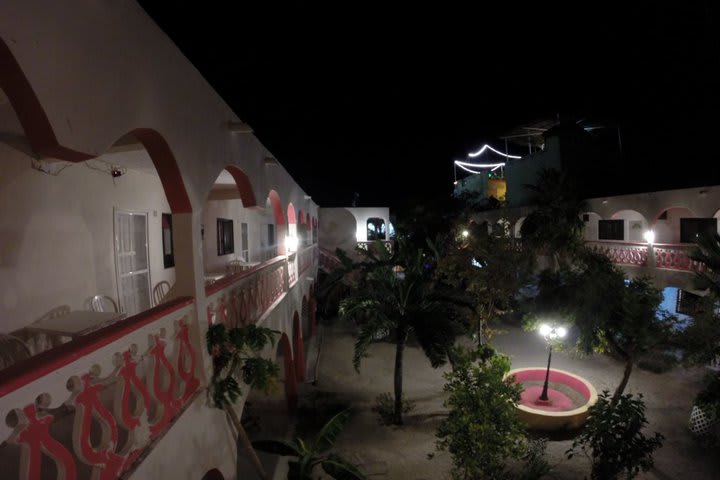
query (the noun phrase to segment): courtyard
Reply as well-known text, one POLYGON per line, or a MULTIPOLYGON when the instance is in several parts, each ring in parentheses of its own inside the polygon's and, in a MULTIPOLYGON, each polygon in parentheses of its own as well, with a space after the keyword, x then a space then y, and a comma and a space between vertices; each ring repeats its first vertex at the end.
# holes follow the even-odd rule
MULTIPOLYGON (((420 349, 410 344, 405 354, 404 386, 406 398, 415 402, 415 409, 407 415, 403 426, 382 426, 372 409, 377 395, 392 391, 394 347, 391 343, 379 342, 371 347, 370 356, 364 360, 359 374, 354 371, 351 360, 354 341, 352 328, 337 321, 332 325, 323 327, 321 341, 311 343, 308 359, 310 381, 301 388, 300 408, 315 409, 350 407, 353 414, 346 428, 337 440, 336 449, 346 458, 358 464, 370 478, 421 480, 450 478, 451 461, 449 454, 435 451, 435 432, 445 413, 442 374, 450 368, 433 369, 420 349)), ((669 372, 660 374, 638 369, 633 373, 626 391, 635 394, 642 393, 647 406, 648 432, 660 431, 666 438, 663 447, 656 453, 654 469, 638 478, 655 479, 715 479, 720 462, 714 450, 701 446, 692 438, 687 426, 694 395, 699 389, 705 371, 701 368, 688 369, 677 367, 669 372)), ((545 365, 547 352, 546 345, 540 336, 513 326, 498 326, 491 343, 502 353, 511 357, 513 368, 545 365)), ((587 378, 599 392, 606 389, 612 391, 622 375, 622 364, 602 354, 580 358, 565 352, 555 352, 552 367, 573 372, 587 378)), ((580 454, 568 460, 564 454, 572 445, 572 439, 548 440, 546 455, 554 470, 547 478, 571 480, 589 476, 589 461, 580 454)))

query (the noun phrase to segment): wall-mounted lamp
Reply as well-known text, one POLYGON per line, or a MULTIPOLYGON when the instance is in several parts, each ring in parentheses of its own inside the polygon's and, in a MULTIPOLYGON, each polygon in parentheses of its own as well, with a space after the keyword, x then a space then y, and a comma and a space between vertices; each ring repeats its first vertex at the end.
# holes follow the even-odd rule
POLYGON ((227 124, 229 131, 233 133, 249 134, 253 133, 253 129, 247 123, 239 121, 229 121, 227 124))
POLYGON ((286 248, 288 252, 293 252, 297 251, 298 245, 298 238, 295 236, 287 236, 285 240, 286 242, 286 248))
POLYGON ((278 164, 277 160, 273 157, 269 156, 271 157, 266 157, 264 160, 264 164, 267 165, 276 165, 278 164))
POLYGON ((655 235, 653 230, 649 230, 645 232, 643 236, 647 243, 651 245, 654 243, 655 239, 655 235))
POLYGON ((305 195, 304 198, 306 200, 310 200, 312 197, 309 195, 305 195))

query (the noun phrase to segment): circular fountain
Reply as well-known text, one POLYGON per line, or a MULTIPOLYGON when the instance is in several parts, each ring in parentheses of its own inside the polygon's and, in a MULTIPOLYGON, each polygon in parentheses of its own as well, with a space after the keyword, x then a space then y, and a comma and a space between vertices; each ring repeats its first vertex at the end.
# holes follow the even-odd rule
POLYGON ((584 425, 588 415, 588 409, 597 402, 597 391, 586 379, 562 370, 550 369, 539 367, 512 369, 505 378, 513 377, 515 382, 523 386, 521 398, 517 405, 518 414, 522 422, 526 424, 530 430, 551 431, 574 430, 584 425), (547 400, 541 399, 546 375, 548 380, 547 389, 547 400))

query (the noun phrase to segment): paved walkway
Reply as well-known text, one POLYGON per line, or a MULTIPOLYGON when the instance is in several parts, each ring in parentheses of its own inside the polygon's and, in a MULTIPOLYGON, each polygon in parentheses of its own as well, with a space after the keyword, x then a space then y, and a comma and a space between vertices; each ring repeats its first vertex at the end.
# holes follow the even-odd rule
MULTIPOLYGON (((348 457, 364 465, 371 477, 408 480, 447 479, 451 464, 448 454, 434 452, 435 431, 445 412, 442 373, 448 368, 433 370, 419 348, 411 347, 406 350, 404 384, 407 398, 416 402, 416 408, 406 419, 406 424, 400 427, 379 426, 375 415, 370 410, 378 393, 392 392, 394 348, 393 344, 381 342, 371 347, 370 357, 364 360, 359 374, 354 371, 351 363, 354 339, 347 329, 337 326, 324 329, 316 385, 305 385, 305 393, 321 392, 352 405, 355 415, 338 440, 337 447, 348 457)), ((660 431, 666 438, 664 446, 655 456, 656 469, 637 478, 654 479, 715 479, 720 471, 720 457, 717 452, 700 448, 690 436, 687 427, 693 397, 699 388, 703 370, 677 368, 667 374, 657 374, 637 369, 633 373, 626 391, 645 394, 650 431, 660 431)), ((574 358, 565 353, 554 353, 552 366, 570 371, 585 377, 600 391, 607 389, 612 391, 622 377, 622 365, 605 356, 597 355, 587 358, 574 358)), ((502 352, 510 356, 514 367, 545 366, 547 349, 543 341, 538 335, 509 327, 497 333, 492 343, 502 352)), ((548 442, 548 458, 556 467, 550 478, 573 480, 589 475, 589 463, 581 455, 567 461, 563 454, 572 445, 570 440, 548 442)), ((309 351, 308 363, 314 361, 317 350, 309 351)))

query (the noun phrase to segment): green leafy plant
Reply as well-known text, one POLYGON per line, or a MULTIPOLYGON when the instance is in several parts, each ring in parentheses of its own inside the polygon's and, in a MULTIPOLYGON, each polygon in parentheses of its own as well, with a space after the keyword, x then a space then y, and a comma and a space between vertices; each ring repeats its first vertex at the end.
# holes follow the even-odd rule
MULTIPOLYGON (((395 408, 394 399, 391 393, 386 392, 376 396, 376 404, 372 407, 372 411, 378 414, 379 418, 379 422, 383 425, 390 425, 394 422, 395 416, 395 408)), ((402 401, 402 414, 405 415, 411 412, 416 406, 415 402, 404 399, 402 401)))
POLYGON ((522 471, 516 476, 517 480, 537 480, 542 478, 551 472, 552 468, 545 455, 547 444, 547 439, 543 438, 528 439, 525 452, 522 457, 523 463, 522 471))
POLYGON ((632 479, 642 472, 648 471, 653 465, 653 452, 662 446, 664 437, 656 431, 652 437, 646 437, 642 431, 648 423, 645 414, 645 405, 640 394, 636 399, 632 394, 623 394, 614 402, 608 391, 604 391, 599 396, 597 404, 590 408, 588 420, 582 433, 575 440, 571 449, 566 452, 568 458, 572 458, 579 448, 592 462, 591 480, 612 480, 620 478, 632 479))
POLYGON ((210 326, 206 334, 206 345, 213 362, 213 371, 208 390, 208 395, 213 406, 226 412, 238 432, 238 437, 259 474, 263 479, 268 478, 253 448, 233 405, 242 394, 240 381, 253 388, 268 392, 275 387, 280 368, 272 361, 258 356, 267 345, 274 345, 275 336, 278 332, 266 328, 253 325, 228 329, 222 323, 210 326))
POLYGON ((526 451, 526 442, 524 429, 517 416, 515 406, 520 398, 521 386, 504 377, 510 368, 510 358, 495 353, 492 348, 482 344, 476 351, 458 350, 455 354, 456 362, 451 372, 444 374, 447 381, 443 389, 450 394, 444 405, 450 409, 447 419, 442 420, 437 432, 436 449, 450 452, 453 461, 452 478, 456 480, 477 479, 506 479, 505 462, 509 458, 519 459, 526 451))
POLYGON ((288 480, 311 480, 313 473, 317 466, 321 467, 323 471, 333 479, 344 480, 365 480, 365 476, 359 469, 336 453, 327 453, 333 446, 338 436, 345 426, 350 416, 350 412, 346 410, 337 414, 326 423, 312 441, 307 442, 298 437, 292 442, 277 440, 267 440, 255 441, 252 445, 258 450, 279 455, 296 457, 289 464, 288 480))
POLYGON ((388 333, 395 346, 394 381, 394 415, 393 424, 402 424, 403 396, 403 366, 404 352, 409 336, 413 334, 434 368, 443 365, 448 359, 448 354, 457 336, 462 330, 459 324, 459 304, 450 292, 435 281, 432 270, 433 258, 423 250, 403 240, 395 240, 391 254, 380 242, 357 253, 364 255, 364 261, 357 264, 355 273, 357 280, 350 294, 340 303, 340 317, 355 323, 358 329, 357 337, 354 348, 353 365, 358 372, 362 359, 366 357, 371 345, 388 333), (402 270, 402 276, 395 271, 398 265, 402 270))

